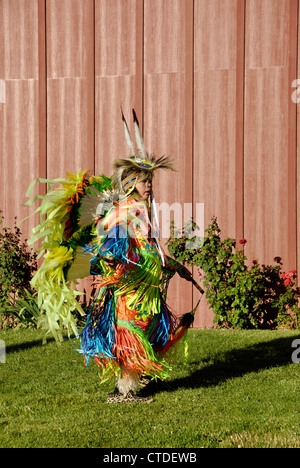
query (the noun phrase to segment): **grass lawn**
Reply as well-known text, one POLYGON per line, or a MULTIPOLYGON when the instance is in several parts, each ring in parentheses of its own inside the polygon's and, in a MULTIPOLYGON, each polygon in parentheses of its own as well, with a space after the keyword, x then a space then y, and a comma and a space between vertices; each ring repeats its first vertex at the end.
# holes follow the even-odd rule
POLYGON ((180 351, 171 376, 168 381, 150 384, 144 391, 154 394, 154 402, 150 404, 110 405, 106 403, 106 394, 114 389, 114 381, 99 385, 98 368, 92 363, 84 369, 81 355, 72 348, 77 343, 66 340, 60 347, 53 340, 42 346, 42 332, 34 330, 9 330, 0 332, 0 337, 6 344, 6 363, 0 363, 0 447, 44 447, 143 448, 254 447, 300 447, 300 364, 294 364, 291 359, 293 339, 300 338, 300 332, 277 331, 190 330, 188 339, 189 347, 189 357, 187 365, 183 366, 183 357, 180 351))

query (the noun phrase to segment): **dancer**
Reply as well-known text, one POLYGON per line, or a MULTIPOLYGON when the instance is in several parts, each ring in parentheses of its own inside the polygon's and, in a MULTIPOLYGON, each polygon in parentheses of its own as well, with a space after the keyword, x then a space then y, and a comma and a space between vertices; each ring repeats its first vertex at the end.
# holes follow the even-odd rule
POLYGON ((75 332, 76 326, 73 311, 83 312, 76 298, 78 292, 69 284, 90 274, 95 275, 96 292, 83 330, 80 334, 80 351, 83 355, 86 366, 91 358, 99 365, 102 382, 115 375, 116 381, 115 391, 108 395, 108 403, 120 402, 125 403, 150 401, 136 394, 145 379, 165 379, 169 374, 170 369, 164 354, 183 337, 191 322, 190 318, 179 321, 171 312, 166 303, 166 284, 176 272, 188 281, 193 281, 190 272, 176 261, 167 256, 159 242, 158 223, 155 214, 155 204, 152 187, 154 173, 159 169, 173 170, 170 158, 150 156, 145 150, 136 115, 133 111, 136 140, 138 152, 135 150, 125 118, 122 114, 126 138, 131 154, 126 159, 118 159, 113 162, 114 172, 111 179, 104 176, 88 177, 87 173, 68 175, 68 179, 52 181, 62 183, 63 187, 49 192, 43 199, 40 209, 41 219, 46 212, 48 216, 35 231, 32 241, 44 236, 43 248, 48 250, 43 264, 33 279, 32 284, 38 289, 40 306, 44 313, 40 322, 60 340, 62 325, 75 332))

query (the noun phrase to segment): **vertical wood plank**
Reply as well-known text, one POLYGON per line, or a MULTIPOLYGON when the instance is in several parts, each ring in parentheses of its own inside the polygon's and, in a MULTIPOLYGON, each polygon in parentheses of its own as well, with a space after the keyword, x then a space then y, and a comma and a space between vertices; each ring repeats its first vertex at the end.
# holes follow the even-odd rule
POLYGON ((126 145, 120 108, 121 106, 131 128, 132 116, 131 109, 135 108, 142 125, 142 117, 143 83, 142 79, 143 67, 142 59, 143 55, 143 2, 139 0, 114 0, 110 2, 103 0, 95 0, 95 85, 96 89, 95 100, 95 167, 96 173, 103 173, 110 176, 112 172, 111 162, 116 158, 129 156, 129 150, 126 145))
POLYGON ((245 0, 237 0, 237 14, 236 18, 237 22, 236 61, 236 138, 235 183, 236 196, 235 197, 235 238, 239 240, 244 238, 244 65, 245 43, 245 0))
POLYGON ((263 263, 272 263, 275 256, 282 257, 284 268, 296 269, 296 113, 296 109, 291 99, 290 89, 292 80, 296 73, 297 21, 297 1, 291 0, 280 1, 276 0, 251 0, 246 3, 246 48, 245 115, 245 236, 248 241, 246 252, 250 260, 256 258, 263 263))
MULTIPOLYGON (((157 202, 170 207, 177 206, 182 223, 184 219, 184 203, 193 203, 192 183, 193 117, 192 111, 193 103, 193 0, 167 0, 163 2, 156 0, 145 0, 144 5, 144 54, 144 130, 146 147, 150 153, 153 152, 158 156, 165 154, 171 155, 175 161, 177 172, 173 173, 169 172, 158 171, 154 180, 154 189, 157 202)), ((169 303, 180 315, 192 309, 192 287, 177 275, 170 283, 169 294, 169 303)))
POLYGON ((47 173, 49 178, 63 176, 66 171, 73 172, 82 169, 94 170, 94 13, 94 7, 93 0, 49 0, 46 4, 47 32, 47 173))
MULTIPOLYGON (((5 225, 12 227, 16 216, 18 224, 30 211, 21 205, 26 201, 25 194, 30 182, 39 175, 39 91, 38 80, 39 74, 38 51, 38 1, 22 2, 15 0, 1 0, 0 7, 0 78, 5 80, 6 90, 6 96, 5 103, 0 103, 0 170, 2 182, 0 186, 0 209, 4 210, 5 225)), ((32 218, 21 225, 24 237, 28 237, 36 219, 32 218)))
MULTIPOLYGON (((47 176, 47 81, 46 58, 46 0, 38 0, 38 67, 39 73, 38 78, 39 100, 39 104, 38 108, 39 114, 39 177, 46 178, 47 176)), ((39 189, 39 193, 41 194, 46 192, 46 188, 44 184, 40 184, 39 189)))
MULTIPOLYGON (((297 259, 298 255, 297 248, 297 109, 290 98, 290 92, 287 92, 288 108, 288 195, 288 222, 289 226, 288 235, 289 252, 286 261, 288 268, 292 270, 297 268, 297 259)), ((288 84, 289 88, 297 74, 298 56, 298 40, 297 36, 298 30, 298 16, 299 0, 290 0, 289 26, 288 47, 289 51, 288 72, 288 84)))
MULTIPOLYGON (((244 17, 244 2, 237 0, 217 0, 210 2, 203 0, 195 0, 194 92, 194 199, 205 204, 205 228, 210 223, 213 216, 217 217, 222 237, 235 237, 241 235, 243 231, 243 71, 244 17)), ((213 318, 212 312, 208 310, 206 302, 202 300, 200 312, 201 319, 199 326, 211 326, 213 318)))

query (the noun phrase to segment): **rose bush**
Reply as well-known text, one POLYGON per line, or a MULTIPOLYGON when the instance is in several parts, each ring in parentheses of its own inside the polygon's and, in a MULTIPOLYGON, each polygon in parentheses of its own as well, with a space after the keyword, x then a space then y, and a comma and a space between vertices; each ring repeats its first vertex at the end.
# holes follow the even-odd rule
POLYGON ((207 300, 214 313, 217 326, 239 328, 274 328, 278 326, 287 326, 291 328, 299 328, 300 319, 299 298, 299 289, 296 283, 296 271, 282 273, 280 259, 273 265, 261 265, 255 258, 250 265, 243 249, 248 240, 242 239, 238 242, 243 248, 238 250, 236 240, 231 238, 221 239, 221 232, 216 218, 213 218, 208 228, 204 240, 191 235, 197 227, 193 222, 187 223, 181 233, 176 230, 173 223, 171 230, 171 235, 167 243, 170 254, 179 261, 190 266, 197 267, 205 289, 207 300))

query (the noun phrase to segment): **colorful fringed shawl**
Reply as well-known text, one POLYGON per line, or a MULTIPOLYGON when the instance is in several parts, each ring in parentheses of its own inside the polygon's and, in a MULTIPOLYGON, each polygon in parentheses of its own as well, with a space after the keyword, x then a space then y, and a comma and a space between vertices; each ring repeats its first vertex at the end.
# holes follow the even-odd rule
POLYGON ((162 360, 162 355, 179 339, 183 336, 184 331, 183 327, 178 327, 177 321, 168 308, 162 297, 164 275, 176 273, 177 263, 166 257, 164 269, 162 266, 156 243, 151 237, 151 224, 148 204, 130 196, 111 210, 109 214, 97 224, 98 235, 97 242, 91 249, 95 255, 93 263, 101 272, 97 279, 98 294, 90 311, 86 325, 81 335, 81 350, 87 363, 92 357, 100 367, 104 378, 114 374, 129 374, 133 372, 139 375, 147 375, 156 378, 164 378, 167 374, 168 365, 162 360), (114 266, 109 266, 105 258, 114 259, 114 266))

